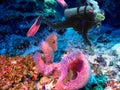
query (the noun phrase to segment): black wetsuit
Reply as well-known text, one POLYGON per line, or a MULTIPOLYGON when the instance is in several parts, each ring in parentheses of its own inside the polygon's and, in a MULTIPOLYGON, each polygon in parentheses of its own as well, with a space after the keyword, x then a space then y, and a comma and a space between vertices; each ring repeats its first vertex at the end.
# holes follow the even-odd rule
POLYGON ((39 25, 39 21, 42 20, 48 25, 52 28, 55 29, 59 29, 70 28, 71 27, 80 34, 82 34, 82 36, 87 44, 90 46, 91 46, 91 44, 89 40, 88 41, 87 33, 91 28, 97 24, 98 23, 94 20, 95 14, 90 12, 91 13, 86 13, 86 9, 84 12, 84 14, 78 14, 65 19, 65 20, 60 22, 54 23, 53 23, 49 20, 46 18, 42 16, 39 17, 38 23, 39 25))

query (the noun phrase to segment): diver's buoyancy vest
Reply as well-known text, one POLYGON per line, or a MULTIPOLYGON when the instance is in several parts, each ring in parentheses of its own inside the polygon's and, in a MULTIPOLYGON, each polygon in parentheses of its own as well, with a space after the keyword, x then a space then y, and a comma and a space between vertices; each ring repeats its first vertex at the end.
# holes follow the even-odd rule
POLYGON ((80 6, 82 7, 71 8, 65 9, 64 14, 66 18, 68 18, 75 15, 79 14, 80 15, 85 13, 85 7, 86 9, 86 13, 90 12, 89 11, 89 10, 93 10, 94 9, 90 6, 80 6))

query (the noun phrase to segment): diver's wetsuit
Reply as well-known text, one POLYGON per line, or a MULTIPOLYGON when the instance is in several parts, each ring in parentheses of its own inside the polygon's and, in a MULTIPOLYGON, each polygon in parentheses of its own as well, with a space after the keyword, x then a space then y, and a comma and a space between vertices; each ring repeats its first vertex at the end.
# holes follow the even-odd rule
POLYGON ((90 46, 91 46, 91 44, 89 40, 88 41, 87 33, 89 29, 90 29, 98 23, 94 20, 95 14, 90 12, 91 13, 86 13, 86 10, 83 15, 82 13, 81 15, 79 14, 72 16, 68 18, 67 17, 65 21, 58 22, 56 23, 52 23, 51 21, 44 17, 43 16, 39 16, 38 23, 38 25, 41 20, 42 20, 48 25, 52 28, 55 29, 62 29, 72 27, 74 27, 72 28, 80 34, 82 34, 82 36, 87 44, 90 46))

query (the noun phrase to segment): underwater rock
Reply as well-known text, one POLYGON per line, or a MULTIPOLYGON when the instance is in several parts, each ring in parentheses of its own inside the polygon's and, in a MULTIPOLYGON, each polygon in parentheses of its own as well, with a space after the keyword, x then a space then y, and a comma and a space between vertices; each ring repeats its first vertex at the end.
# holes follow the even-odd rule
POLYGON ((104 90, 105 84, 108 80, 108 78, 106 76, 99 74, 95 75, 91 75, 91 77, 88 83, 84 89, 80 89, 83 90, 104 90))
POLYGON ((105 59, 101 56, 103 55, 101 55, 97 57, 96 60, 100 65, 105 66, 107 65, 105 59))
POLYGON ((6 38, 6 42, 8 43, 6 47, 4 47, 8 50, 7 51, 6 53, 12 56, 21 55, 23 54, 27 47, 28 48, 30 44, 30 43, 28 39, 21 36, 14 35, 10 35, 12 36, 6 38))
POLYGON ((11 27, 4 25, 0 25, 0 42, 3 41, 4 41, 5 37, 6 36, 11 34, 10 29, 11 31, 11 27))
POLYGON ((113 52, 114 50, 115 52, 119 57, 120 55, 120 43, 118 43, 116 44, 112 47, 113 52))
POLYGON ((97 38, 97 42, 102 43, 109 43, 111 41, 110 38, 107 37, 107 35, 102 35, 97 38))
POLYGON ((51 15, 55 15, 57 13, 55 9, 57 5, 56 0, 44 0, 44 4, 45 8, 44 10, 47 14, 51 15))

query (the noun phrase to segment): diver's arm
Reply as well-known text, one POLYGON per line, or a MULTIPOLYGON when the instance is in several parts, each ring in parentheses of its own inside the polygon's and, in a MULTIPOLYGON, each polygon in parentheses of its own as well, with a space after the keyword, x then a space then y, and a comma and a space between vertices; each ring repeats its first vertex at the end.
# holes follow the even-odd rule
POLYGON ((82 37, 83 37, 85 42, 91 47, 92 46, 88 38, 88 35, 87 34, 90 28, 88 26, 84 25, 84 27, 82 31, 82 37))

